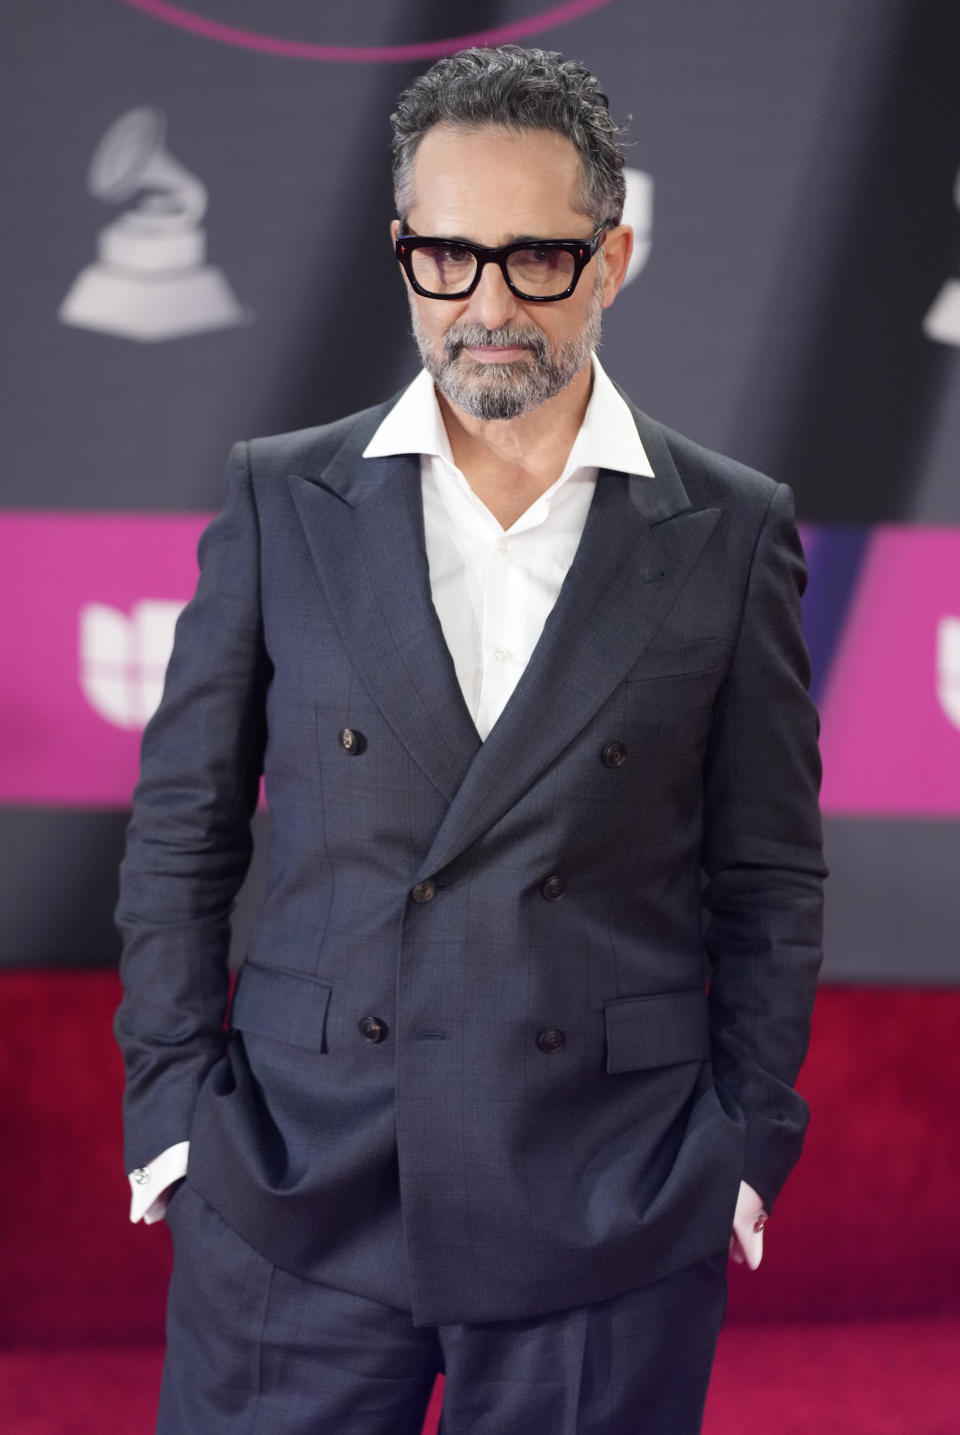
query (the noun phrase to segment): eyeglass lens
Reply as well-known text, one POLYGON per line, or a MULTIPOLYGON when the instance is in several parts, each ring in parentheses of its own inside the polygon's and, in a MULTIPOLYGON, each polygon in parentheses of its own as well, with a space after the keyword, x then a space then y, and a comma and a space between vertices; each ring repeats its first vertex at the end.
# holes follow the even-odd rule
MULTIPOLYGON (((506 261, 507 273, 517 290, 532 297, 548 296, 564 292, 573 282, 576 267, 573 255, 566 251, 542 246, 533 246, 511 252, 506 261)), ((457 294, 468 288, 475 277, 478 260, 472 252, 458 244, 421 246, 411 251, 413 274, 421 288, 433 295, 457 294)))

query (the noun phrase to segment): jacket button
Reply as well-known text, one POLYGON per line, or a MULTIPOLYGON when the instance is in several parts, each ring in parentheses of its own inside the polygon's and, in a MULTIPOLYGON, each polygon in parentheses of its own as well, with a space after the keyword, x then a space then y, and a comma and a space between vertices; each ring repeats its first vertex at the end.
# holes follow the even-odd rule
POLYGON ((549 1054, 559 1051, 564 1045, 566 1041, 566 1035, 561 1029, 549 1028, 540 1032, 536 1039, 536 1045, 540 1051, 549 1054))
POLYGON ((432 880, 428 879, 418 883, 411 890, 410 895, 413 901, 419 904, 423 904, 431 902, 436 894, 436 885, 432 880))
POLYGON ((343 728, 338 735, 340 745, 345 753, 349 755, 358 755, 364 750, 366 743, 362 733, 349 728, 343 728))
POLYGON ((621 740, 615 740, 606 744, 601 751, 601 759, 604 765, 610 768, 619 768, 624 764, 627 758, 627 747, 621 740))
POLYGON ((359 1029, 365 1040, 371 1043, 379 1043, 387 1036, 387 1026, 381 1019, 368 1015, 362 1017, 358 1024, 359 1029))
POLYGON ((566 884, 563 878, 557 875, 550 875, 543 883, 540 890, 543 897, 547 900, 553 902, 559 901, 566 895, 566 884))

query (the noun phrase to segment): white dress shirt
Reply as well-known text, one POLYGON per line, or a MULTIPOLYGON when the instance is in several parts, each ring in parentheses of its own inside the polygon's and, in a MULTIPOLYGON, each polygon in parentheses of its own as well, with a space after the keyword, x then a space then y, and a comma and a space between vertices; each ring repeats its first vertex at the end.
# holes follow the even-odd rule
POLYGON ((505 531, 455 465, 431 378, 422 370, 381 424, 364 450, 363 458, 412 453, 420 454, 425 539, 433 600, 468 708, 482 738, 486 738, 506 705, 535 648, 578 547, 600 468, 654 476, 629 409, 594 357, 592 392, 584 419, 563 470, 554 483, 505 531))
MULTIPOLYGON (((563 469, 556 481, 505 531, 456 466, 432 380, 423 369, 385 417, 364 450, 363 458, 419 453, 425 540, 432 597, 467 707, 482 739, 486 738, 506 706, 536 646, 579 545, 600 469, 655 477, 630 411, 594 355, 591 394, 583 421, 563 469)), ((186 1172, 188 1143, 182 1141, 130 1176, 132 1191, 131 1220, 157 1221, 164 1215, 167 1188, 186 1172)), ((763 1201, 746 1183, 741 1183, 731 1246, 733 1257, 757 1268, 762 1252, 762 1230, 754 1229, 763 1201)))

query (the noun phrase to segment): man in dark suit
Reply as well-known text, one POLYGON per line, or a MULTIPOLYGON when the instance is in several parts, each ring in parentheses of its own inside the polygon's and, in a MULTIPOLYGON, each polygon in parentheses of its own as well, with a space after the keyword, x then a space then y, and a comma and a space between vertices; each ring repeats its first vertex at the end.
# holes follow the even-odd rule
POLYGON ((147 731, 120 901, 126 993, 116 1024, 128 1066, 127 1152, 136 1217, 168 1215, 175 1241, 161 1431, 415 1433, 437 1370, 447 1373, 444 1429, 449 1435, 682 1434, 698 1430, 724 1300, 727 1251, 756 1265, 764 1218, 800 1151, 807 1108, 791 1087, 805 1052, 820 949, 819 768, 798 609, 804 569, 786 489, 667 430, 628 405, 592 353, 629 261, 620 142, 595 79, 562 57, 507 47, 442 60, 402 95, 394 120, 397 215, 392 231, 425 371, 398 400, 326 427, 237 446, 227 506, 202 539, 198 592, 180 620, 162 705, 147 731), (261 772, 273 821, 266 890, 225 1029, 228 913, 246 868, 261 772))

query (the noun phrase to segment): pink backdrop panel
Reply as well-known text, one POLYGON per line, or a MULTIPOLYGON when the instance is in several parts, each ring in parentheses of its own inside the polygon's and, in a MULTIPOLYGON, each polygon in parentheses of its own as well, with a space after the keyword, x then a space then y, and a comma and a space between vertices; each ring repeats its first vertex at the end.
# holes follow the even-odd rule
MULTIPOLYGON (((6 620, 0 633, 0 800, 6 803, 126 807, 136 780, 140 732, 158 698, 176 614, 196 582, 196 544, 207 515, 31 514, 0 514, 0 538, 6 558, 0 578, 6 620)), ((960 816, 960 530, 885 527, 875 532, 825 694, 823 705, 824 809, 831 812, 960 816)))
POLYGON ((825 812, 954 817, 960 814, 960 529, 882 526, 874 532, 842 637, 837 647, 822 705, 823 803, 825 812))
POLYGON ((141 728, 158 700, 176 613, 193 592, 197 577, 196 544, 209 516, 188 514, 0 513, 0 541, 5 557, 0 574, 0 600, 5 618, 0 635, 0 802, 25 805, 126 807, 136 780, 141 728))

